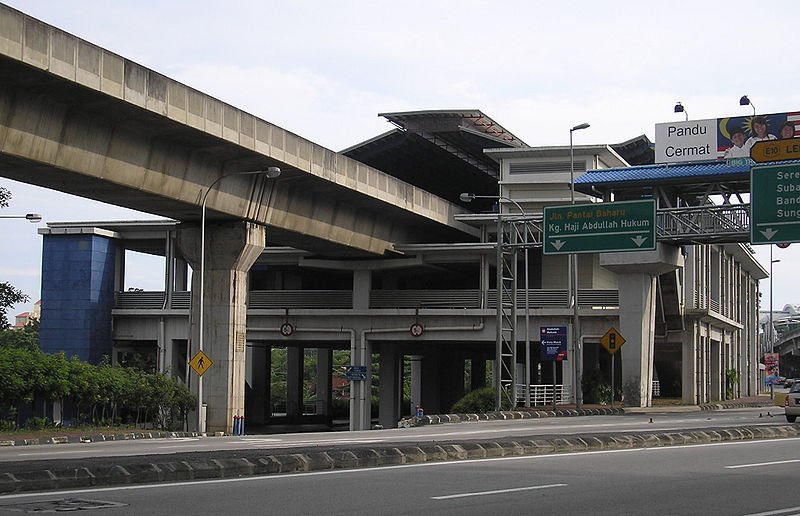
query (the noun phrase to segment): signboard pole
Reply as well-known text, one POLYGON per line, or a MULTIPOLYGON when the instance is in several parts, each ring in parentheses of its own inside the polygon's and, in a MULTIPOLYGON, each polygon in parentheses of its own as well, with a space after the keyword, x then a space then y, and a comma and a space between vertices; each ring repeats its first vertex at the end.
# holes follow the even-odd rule
POLYGON ((555 412, 556 408, 556 386, 557 382, 556 375, 556 361, 554 360, 552 361, 553 375, 553 409, 555 412))
POLYGON ((611 357, 611 403, 610 405, 612 410, 614 407, 614 392, 615 370, 615 365, 614 360, 615 354, 612 354, 611 357))

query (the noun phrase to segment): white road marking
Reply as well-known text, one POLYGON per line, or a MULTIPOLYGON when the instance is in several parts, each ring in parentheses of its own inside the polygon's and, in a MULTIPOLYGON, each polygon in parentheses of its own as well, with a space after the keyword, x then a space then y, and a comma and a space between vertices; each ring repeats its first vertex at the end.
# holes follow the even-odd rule
POLYGON ((789 459, 791 460, 773 461, 771 462, 755 463, 736 465, 725 466, 725 469, 736 469, 768 466, 788 464, 800 462, 800 459, 789 459))
POLYGON ((510 493, 526 491, 568 486, 568 484, 559 483, 561 484, 554 484, 523 487, 489 491, 465 493, 449 495, 436 496, 430 498, 434 500, 445 500, 470 497, 481 496, 510 493))
POLYGON ((744 516, 772 516, 790 513, 796 513, 800 510, 800 506, 794 507, 764 512, 756 513, 749 514, 744 516))

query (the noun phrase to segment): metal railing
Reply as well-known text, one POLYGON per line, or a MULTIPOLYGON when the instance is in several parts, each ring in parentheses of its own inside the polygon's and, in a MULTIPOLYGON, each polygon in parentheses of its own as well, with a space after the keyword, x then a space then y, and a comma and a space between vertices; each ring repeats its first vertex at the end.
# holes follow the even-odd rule
MULTIPOLYGON (((446 290, 373 290, 370 294, 370 309, 394 308, 481 308, 481 293, 479 289, 448 289, 446 290)), ((352 290, 256 290, 248 293, 248 309, 314 308, 325 309, 352 309, 352 290)), ((150 310, 164 310, 165 296, 164 291, 128 291, 117 293, 115 309, 150 310)), ((529 305, 532 309, 567 307, 568 291, 564 289, 529 289, 529 305)), ((578 297, 580 306, 587 306, 619 307, 619 291, 611 289, 580 289, 578 297)), ((191 302, 191 292, 180 291, 173 293, 169 308, 175 310, 180 309, 189 310, 191 302)), ((487 309, 495 309, 497 295, 495 290, 489 290, 487 309)), ((525 306, 525 289, 517 289, 518 308, 525 306)))
POLYGON ((691 207, 659 209, 657 213, 657 241, 668 241, 678 243, 706 243, 724 238, 725 242, 749 242, 750 236, 750 204, 711 206, 707 205, 691 207))
MULTIPOLYGON (((530 393, 531 406, 553 406, 554 391, 556 398, 556 404, 564 404, 570 402, 570 389, 562 384, 532 384, 529 385, 530 393)), ((517 384, 516 394, 517 400, 517 405, 524 405, 525 401, 525 384, 517 384)))

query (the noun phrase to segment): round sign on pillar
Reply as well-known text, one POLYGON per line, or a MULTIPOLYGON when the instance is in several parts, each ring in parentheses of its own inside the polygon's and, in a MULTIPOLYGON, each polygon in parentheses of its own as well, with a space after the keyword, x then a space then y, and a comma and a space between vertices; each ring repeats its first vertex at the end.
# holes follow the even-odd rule
POLYGON ((789 247, 791 243, 787 242, 780 242, 775 245, 779 248, 784 249, 789 247))
POLYGON ((410 334, 415 337, 419 337, 423 334, 424 330, 423 326, 419 323, 415 323, 411 325, 410 330, 410 334))
POLYGON ((282 324, 280 328, 280 332, 282 335, 287 337, 293 334, 294 330, 293 326, 289 323, 287 322, 282 324))

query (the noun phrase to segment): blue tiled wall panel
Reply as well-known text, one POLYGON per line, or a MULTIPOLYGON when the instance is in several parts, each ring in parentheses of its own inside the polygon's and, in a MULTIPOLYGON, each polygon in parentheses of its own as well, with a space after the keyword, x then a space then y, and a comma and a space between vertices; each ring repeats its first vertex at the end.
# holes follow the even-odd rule
POLYGON ((96 235, 45 235, 43 242, 42 279, 42 308, 40 342, 42 350, 49 353, 64 351, 68 357, 75 356, 93 363, 99 362, 103 355, 111 355, 111 312, 114 302, 114 271, 117 246, 114 240, 96 235))

